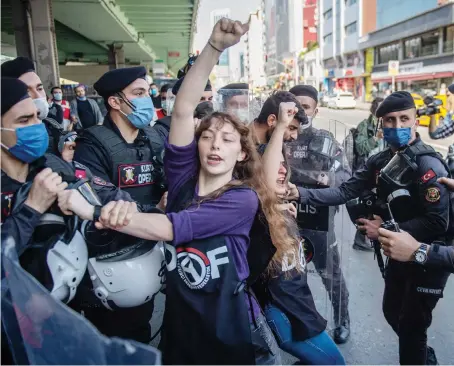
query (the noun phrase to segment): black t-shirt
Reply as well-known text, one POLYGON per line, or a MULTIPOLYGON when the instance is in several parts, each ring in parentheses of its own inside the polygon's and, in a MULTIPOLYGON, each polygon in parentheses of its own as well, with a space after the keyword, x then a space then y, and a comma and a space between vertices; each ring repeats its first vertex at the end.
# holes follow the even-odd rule
POLYGON ((90 127, 96 125, 96 121, 94 112, 92 107, 88 99, 84 101, 77 100, 77 107, 79 118, 83 128, 85 129, 90 127))

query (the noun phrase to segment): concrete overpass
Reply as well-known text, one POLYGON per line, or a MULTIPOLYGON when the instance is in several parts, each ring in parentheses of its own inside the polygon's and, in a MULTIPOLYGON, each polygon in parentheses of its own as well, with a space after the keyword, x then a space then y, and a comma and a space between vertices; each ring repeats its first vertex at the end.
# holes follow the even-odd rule
POLYGON ((59 84, 60 77, 91 85, 99 76, 109 69, 141 64, 154 71, 155 76, 170 74, 175 75, 180 67, 187 61, 188 55, 192 50, 194 33, 200 0, 2 0, 1 11, 2 56, 27 56, 34 60, 46 88, 59 84))

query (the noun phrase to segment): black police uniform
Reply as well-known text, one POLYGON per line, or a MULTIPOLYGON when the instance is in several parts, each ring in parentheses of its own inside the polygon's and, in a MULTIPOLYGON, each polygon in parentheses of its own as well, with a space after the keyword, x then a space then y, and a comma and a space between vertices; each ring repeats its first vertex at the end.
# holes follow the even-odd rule
MULTIPOLYGON (((147 211, 158 203, 164 191, 161 183, 156 181, 163 178, 162 167, 158 162, 150 143, 151 127, 147 127, 138 131, 138 135, 133 143, 127 143, 116 125, 108 113, 102 125, 93 126, 85 130, 82 137, 77 140, 74 160, 88 167, 93 174, 107 186, 114 186, 127 193, 140 205, 143 211, 147 211)), ((152 300, 136 308, 121 308, 111 311, 104 307, 91 289, 90 282, 85 279, 79 287, 76 296, 70 305, 77 311, 83 313, 104 335, 130 338, 143 343, 149 343, 151 336, 151 328, 149 322, 153 313, 154 306, 152 300)), ((144 67, 129 68, 113 70, 103 75, 95 84, 95 89, 106 101, 110 96, 119 94, 126 87, 137 79, 145 77, 146 71, 144 67)), ((105 253, 115 249, 105 247, 105 253)))
MULTIPOLYGON (((425 363, 426 352, 427 330, 431 323, 432 317, 432 311, 442 294, 448 277, 447 273, 437 269, 425 268, 413 263, 402 263, 390 260, 386 273, 385 288, 383 308, 386 319, 399 336, 400 350, 400 363, 418 364, 425 363), (430 288, 436 291, 425 291, 430 288)), ((407 211, 414 216, 407 221, 398 223, 401 229, 408 232, 420 242, 432 242, 439 239, 446 244, 446 233, 449 221, 450 202, 448 189, 436 181, 438 177, 445 177, 449 174, 440 160, 433 156, 423 155, 417 161, 418 168, 410 191, 414 199, 407 211), (428 172, 432 172, 429 180, 423 179, 428 172)), ((356 171, 351 179, 343 184, 338 188, 331 188, 315 190, 300 189, 300 201, 305 204, 322 205, 339 205, 357 197, 366 189, 371 190, 377 186, 377 180, 380 170, 385 167, 394 155, 389 148, 369 158, 363 168, 356 171)), ((416 139, 411 145, 424 145, 418 134, 416 139)))
MULTIPOLYGON (((315 253, 312 260, 316 269, 320 276, 332 303, 334 312, 334 320, 337 328, 342 326, 349 329, 349 319, 348 304, 349 294, 340 264, 340 256, 334 230, 334 220, 337 208, 333 207, 326 207, 306 206, 299 204, 298 208, 297 219, 299 225, 302 229, 301 234, 307 241, 307 245, 311 245, 316 248, 315 253)), ((292 169, 291 181, 298 186, 317 189, 321 188, 315 178, 311 179, 310 175, 311 171, 327 172, 334 169, 335 175, 335 185, 338 186, 351 177, 351 172, 340 145, 331 133, 311 127, 303 131, 294 142, 286 144, 291 149, 293 145, 298 146, 307 146, 307 153, 315 158, 320 155, 314 150, 318 148, 311 143, 317 136, 327 136, 334 144, 330 152, 329 162, 320 157, 315 160, 288 157, 289 164, 292 169), (324 167, 319 168, 314 165, 325 163, 324 167), (300 175, 309 174, 304 177, 300 175)))

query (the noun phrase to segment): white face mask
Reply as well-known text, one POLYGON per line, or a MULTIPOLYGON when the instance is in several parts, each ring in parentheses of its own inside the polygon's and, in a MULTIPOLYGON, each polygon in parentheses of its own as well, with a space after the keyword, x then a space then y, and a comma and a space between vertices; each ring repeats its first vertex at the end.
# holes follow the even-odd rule
POLYGON ((33 101, 38 111, 38 117, 40 120, 44 120, 48 115, 49 111, 49 104, 45 97, 41 98, 33 99, 33 101))

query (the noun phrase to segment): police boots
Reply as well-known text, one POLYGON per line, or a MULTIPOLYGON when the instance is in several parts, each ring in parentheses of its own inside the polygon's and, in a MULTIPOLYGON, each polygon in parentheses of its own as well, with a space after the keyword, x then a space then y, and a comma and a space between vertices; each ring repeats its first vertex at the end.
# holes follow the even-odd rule
POLYGON ((349 338, 350 334, 350 322, 348 314, 345 318, 341 318, 338 322, 336 318, 336 327, 334 330, 334 339, 335 343, 339 344, 343 344, 347 342, 349 338))

